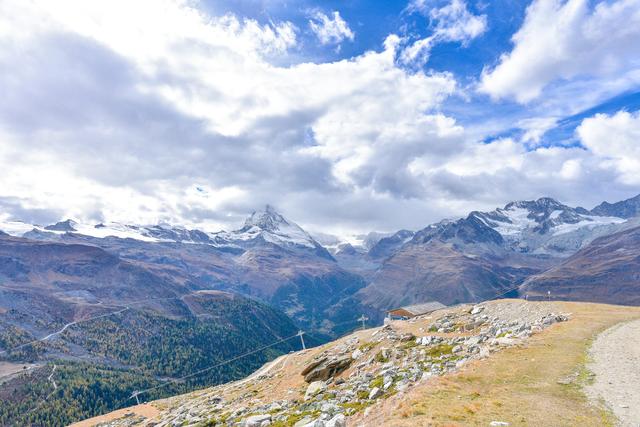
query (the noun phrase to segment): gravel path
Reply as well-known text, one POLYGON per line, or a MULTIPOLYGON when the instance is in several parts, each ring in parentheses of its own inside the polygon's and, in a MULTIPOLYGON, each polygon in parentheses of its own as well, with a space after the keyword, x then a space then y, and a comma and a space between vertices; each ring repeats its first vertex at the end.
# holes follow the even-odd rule
POLYGON ((619 324, 607 330, 598 336, 590 350, 593 361, 589 366, 590 370, 595 373, 595 381, 593 385, 588 387, 587 391, 592 398, 604 400, 620 421, 620 426, 629 427, 640 427, 640 319, 631 322, 619 324))

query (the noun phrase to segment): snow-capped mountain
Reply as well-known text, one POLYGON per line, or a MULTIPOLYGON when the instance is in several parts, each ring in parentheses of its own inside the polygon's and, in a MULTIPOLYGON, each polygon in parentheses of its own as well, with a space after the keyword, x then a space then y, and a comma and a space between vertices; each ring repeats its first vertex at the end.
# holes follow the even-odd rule
POLYGON ((216 244, 207 233, 197 230, 189 230, 183 227, 179 227, 163 224, 148 226, 131 225, 114 222, 107 222, 96 224, 82 223, 68 219, 54 224, 45 226, 13 221, 0 222, 0 230, 17 237, 24 237, 39 240, 50 240, 66 234, 73 234, 101 239, 111 237, 137 240, 145 242, 168 242, 201 243, 216 244))
POLYGON ((600 215, 582 208, 573 208, 547 197, 536 200, 511 202, 501 208, 488 212, 473 211, 467 217, 456 220, 446 220, 430 225, 416 233, 407 244, 425 244, 433 240, 450 243, 468 252, 489 252, 512 251, 537 255, 568 256, 580 249, 597 237, 615 232, 630 221, 626 218, 600 215))
POLYGON ((612 232, 616 225, 623 223, 627 220, 621 217, 597 215, 583 208, 573 208, 563 204, 551 198, 545 197, 537 200, 512 202, 491 212, 472 212, 467 219, 476 219, 497 232, 511 248, 520 252, 528 252, 557 255, 569 252, 574 252, 600 235, 612 232))
POLYGON ((132 225, 113 222, 105 222, 97 224, 90 224, 82 223, 69 219, 53 224, 45 226, 14 221, 0 221, 0 229, 6 233, 14 236, 32 238, 38 240, 49 240, 67 234, 73 234, 101 239, 111 237, 123 239, 131 239, 145 242, 202 244, 220 247, 244 247, 262 243, 269 243, 284 247, 294 247, 325 251, 323 247, 298 225, 282 216, 272 207, 268 205, 264 209, 253 212, 246 220, 243 226, 239 230, 210 232, 166 224, 150 225, 132 225))
POLYGON ((229 232, 224 231, 211 234, 220 242, 225 241, 240 245, 249 243, 262 241, 275 244, 281 246, 292 246, 305 247, 311 249, 317 249, 322 247, 314 238, 297 224, 287 219, 276 211, 272 206, 268 205, 262 210, 254 211, 245 222, 243 228, 229 232))

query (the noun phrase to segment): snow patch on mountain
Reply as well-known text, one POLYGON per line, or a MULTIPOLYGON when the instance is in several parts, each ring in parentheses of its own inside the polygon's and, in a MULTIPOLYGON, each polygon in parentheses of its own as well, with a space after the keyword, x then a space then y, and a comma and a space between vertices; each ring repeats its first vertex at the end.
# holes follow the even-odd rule
POLYGON ((622 218, 614 217, 588 216, 584 215, 584 220, 576 223, 569 223, 559 224, 553 228, 553 235, 559 235, 572 232, 582 228, 593 229, 597 227, 624 223, 626 220, 622 218))
POLYGON ((504 215, 505 220, 499 220, 494 223, 494 222, 484 220, 483 222, 490 227, 493 228, 504 237, 517 235, 528 229, 535 227, 537 224, 535 220, 529 218, 531 212, 524 208, 514 207, 511 209, 499 209, 496 211, 504 215))

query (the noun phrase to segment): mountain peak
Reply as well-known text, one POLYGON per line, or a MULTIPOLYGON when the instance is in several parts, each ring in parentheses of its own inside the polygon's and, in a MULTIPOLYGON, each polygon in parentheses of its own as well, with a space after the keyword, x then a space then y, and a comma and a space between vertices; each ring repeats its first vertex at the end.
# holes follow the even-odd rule
POLYGON ((522 208, 530 210, 535 211, 547 210, 551 208, 556 209, 562 209, 567 207, 555 199, 550 197, 542 197, 535 200, 523 200, 511 202, 504 206, 504 210, 511 210, 514 208, 522 208))
POLYGON ((72 232, 77 231, 76 227, 78 223, 70 219, 66 219, 66 220, 55 223, 57 224, 50 225, 45 227, 45 230, 54 231, 72 232))
POLYGON ((273 206, 268 204, 261 210, 254 211, 246 221, 244 227, 247 228, 254 226, 266 231, 271 231, 271 232, 279 230, 284 225, 291 225, 281 214, 277 212, 273 206))

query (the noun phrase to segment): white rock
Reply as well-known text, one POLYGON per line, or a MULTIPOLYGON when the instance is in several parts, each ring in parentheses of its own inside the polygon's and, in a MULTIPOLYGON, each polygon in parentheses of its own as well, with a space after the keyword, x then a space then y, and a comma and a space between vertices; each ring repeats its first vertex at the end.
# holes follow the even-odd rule
POLYGON ((305 394, 305 400, 307 400, 320 392, 325 390, 326 386, 324 382, 322 381, 313 381, 308 387, 305 394))
POLYGON ((376 387, 375 387, 370 391, 369 396, 369 398, 370 400, 375 399, 381 396, 382 395, 382 391, 380 388, 376 387))
POLYGON ((247 427, 257 427, 266 426, 265 422, 270 424, 271 419, 271 415, 267 414, 261 414, 259 415, 255 415, 247 418, 244 422, 244 426, 247 427))
POLYGON ((480 306, 474 306, 471 311, 470 314, 472 315, 476 315, 480 313, 484 310, 484 307, 480 306))
POLYGON ((306 416, 303 418, 295 423, 293 427, 303 427, 309 424, 314 422, 312 418, 308 416, 306 416))
POLYGON ((352 354, 352 359, 355 359, 353 360, 360 358, 363 354, 363 353, 360 349, 356 349, 352 354))
POLYGON ((325 427, 346 427, 346 417, 342 414, 338 414, 330 420, 325 423, 325 427))
POLYGON ((511 425, 507 422, 499 421, 492 421, 490 424, 491 427, 505 427, 511 425))

